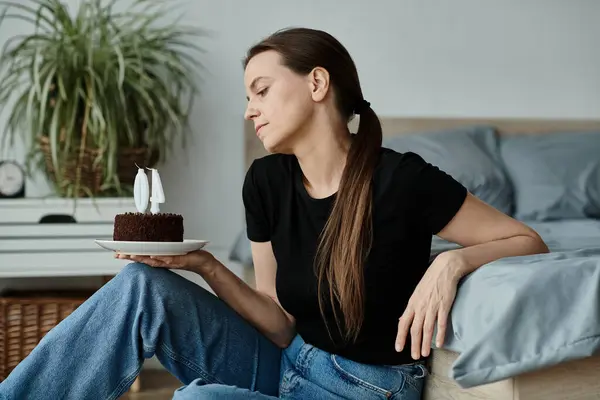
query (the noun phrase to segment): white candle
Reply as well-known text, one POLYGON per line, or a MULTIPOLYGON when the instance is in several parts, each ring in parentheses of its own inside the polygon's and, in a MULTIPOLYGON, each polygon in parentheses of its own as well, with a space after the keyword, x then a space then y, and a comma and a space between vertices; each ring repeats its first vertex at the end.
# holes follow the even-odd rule
POLYGON ((152 195, 150 198, 151 206, 151 210, 150 210, 152 214, 156 214, 160 212, 159 204, 165 202, 165 197, 160 177, 157 169, 151 169, 152 173, 152 195))
POLYGON ((149 185, 148 178, 144 169, 138 167, 138 172, 135 179, 134 184, 134 199, 137 210, 141 213, 145 213, 148 205, 149 197, 149 185))

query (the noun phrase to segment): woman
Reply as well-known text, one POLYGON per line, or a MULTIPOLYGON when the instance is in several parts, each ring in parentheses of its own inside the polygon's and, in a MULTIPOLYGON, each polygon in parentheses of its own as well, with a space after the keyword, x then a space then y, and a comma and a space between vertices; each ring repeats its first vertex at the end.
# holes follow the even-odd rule
POLYGON ((117 399, 137 376, 143 359, 156 354, 165 367, 186 385, 176 391, 175 399, 245 398, 268 399, 275 397, 305 399, 420 399, 426 370, 423 364, 434 339, 442 347, 446 324, 459 280, 476 268, 501 257, 530 254, 549 251, 536 232, 473 197, 461 184, 412 153, 401 154, 381 147, 382 133, 378 117, 363 96, 354 64, 344 47, 328 33, 307 29, 289 29, 275 33, 250 49, 244 64, 248 103, 245 117, 255 123, 257 136, 272 154, 255 161, 247 173, 243 188, 248 237, 251 241, 257 289, 250 288, 205 250, 175 257, 124 257, 135 261, 48 334, 36 348, 0 386, 0 392, 6 399, 117 399), (432 233, 464 247, 443 253, 428 266, 432 233), (182 269, 200 273, 218 297, 167 270, 182 269), (350 134, 346 124, 355 113, 361 115, 357 134, 350 134))

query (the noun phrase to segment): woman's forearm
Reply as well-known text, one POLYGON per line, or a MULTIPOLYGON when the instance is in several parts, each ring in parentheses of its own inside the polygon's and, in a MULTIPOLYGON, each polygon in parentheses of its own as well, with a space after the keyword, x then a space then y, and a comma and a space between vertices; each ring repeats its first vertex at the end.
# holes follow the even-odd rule
POLYGON ((441 257, 460 257, 465 262, 457 263, 449 263, 450 266, 455 265, 457 269, 453 272, 458 280, 481 266, 498 259, 506 257, 544 253, 548 253, 549 249, 539 236, 522 235, 461 248, 440 254, 441 257))
POLYGON ((281 307, 269 296, 252 288, 216 259, 215 264, 209 269, 204 269, 198 272, 212 289, 218 297, 224 301, 245 319, 279 347, 284 348, 291 342, 295 333, 294 323, 289 319, 281 307))

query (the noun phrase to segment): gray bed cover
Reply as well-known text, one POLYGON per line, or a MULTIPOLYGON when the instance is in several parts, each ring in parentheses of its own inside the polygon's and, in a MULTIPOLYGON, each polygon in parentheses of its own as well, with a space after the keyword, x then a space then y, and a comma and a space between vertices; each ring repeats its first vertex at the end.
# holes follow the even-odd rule
MULTIPOLYGON (((452 311, 444 348, 461 353, 451 368, 451 376, 461 387, 471 387, 504 379, 527 372, 595 354, 600 350, 600 220, 589 219, 546 222, 525 222, 542 236, 550 248, 550 254, 506 258, 484 265, 461 282, 452 311)), ((432 249, 433 255, 457 246, 435 237, 432 249)))

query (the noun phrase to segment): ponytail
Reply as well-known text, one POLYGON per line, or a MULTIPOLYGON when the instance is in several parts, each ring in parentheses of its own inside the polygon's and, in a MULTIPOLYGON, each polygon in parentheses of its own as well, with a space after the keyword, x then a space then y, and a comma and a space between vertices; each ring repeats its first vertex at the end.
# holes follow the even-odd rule
POLYGON ((382 130, 380 121, 368 102, 362 99, 354 112, 360 114, 359 127, 348 153, 346 164, 332 211, 321 235, 314 266, 318 282, 318 294, 321 313, 325 318, 324 295, 328 292, 338 330, 343 340, 357 340, 364 318, 365 287, 364 276, 364 266, 372 245, 373 234, 372 223, 372 176, 378 160, 382 141, 382 130), (341 324, 336 303, 343 317, 343 327, 341 324), (328 288, 323 288, 323 282, 328 282, 328 288))

